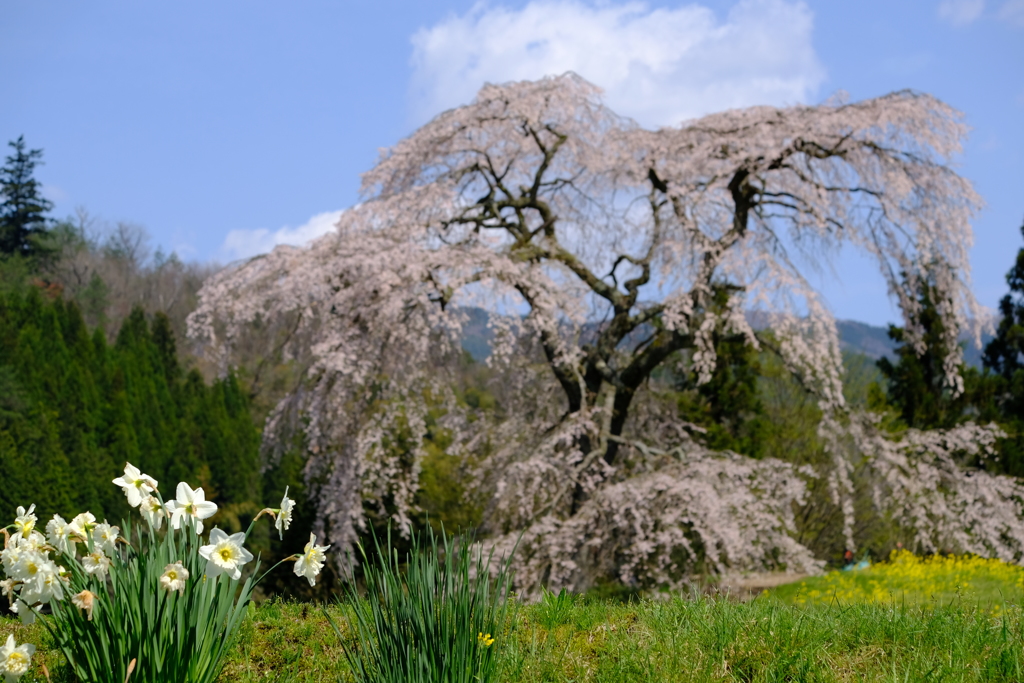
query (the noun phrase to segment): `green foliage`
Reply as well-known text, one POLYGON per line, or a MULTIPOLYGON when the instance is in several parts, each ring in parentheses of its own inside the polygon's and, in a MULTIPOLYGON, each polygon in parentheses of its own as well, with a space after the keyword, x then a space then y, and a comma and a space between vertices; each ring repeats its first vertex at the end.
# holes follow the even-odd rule
POLYGON ((709 382, 698 385, 694 371, 687 372, 676 380, 678 414, 681 419, 705 430, 700 437, 710 449, 731 450, 754 457, 761 457, 764 453, 766 431, 770 428, 758 390, 758 379, 761 372, 761 362, 757 353, 742 336, 724 336, 716 338, 717 364, 709 382))
MULTIPOLYGON (((443 533, 443 528, 476 529, 482 525, 485 503, 470 487, 475 469, 488 453, 488 444, 475 454, 453 454, 448 451, 452 443, 452 435, 440 423, 444 409, 435 405, 428 414, 426 422, 427 430, 423 446, 425 453, 419 462, 418 489, 415 502, 419 509, 414 521, 418 528, 432 527, 434 533, 443 533)), ((489 388, 494 378, 487 366, 474 360, 468 352, 464 352, 458 367, 458 382, 455 389, 459 402, 471 409, 467 417, 471 422, 480 419, 494 419, 501 409, 498 401, 489 388)))
POLYGON ((539 623, 546 628, 550 629, 567 623, 580 596, 574 594, 562 588, 557 594, 544 588, 541 601, 536 611, 536 616, 539 623))
MULTIPOLYGON (((1001 300, 999 306, 1001 318, 995 337, 986 347, 983 357, 984 365, 1007 380, 1011 380, 1019 371, 1024 370, 1024 247, 1018 251, 1015 263, 1007 273, 1006 280, 1010 290, 1001 300)), ((1024 224, 1020 231, 1024 236, 1024 224)), ((1018 397, 1017 401, 1024 401, 1024 398, 1018 397)))
POLYGON ((872 392, 878 388, 884 377, 878 368, 875 359, 863 353, 853 352, 843 350, 842 355, 844 368, 843 381, 844 398, 848 406, 865 409, 870 401, 872 392))
POLYGON ((895 364, 884 358, 877 363, 885 378, 885 390, 873 389, 868 402, 869 408, 896 413, 900 422, 892 427, 947 428, 968 420, 983 423, 997 421, 1009 435, 998 443, 999 457, 984 463, 985 468, 1017 476, 1024 476, 1024 343, 1024 249, 1020 249, 1015 263, 1006 276, 1010 291, 1000 302, 1001 319, 995 338, 987 345, 983 355, 984 371, 961 365, 960 371, 964 381, 964 392, 955 398, 943 382, 942 362, 947 350, 942 343, 943 324, 937 313, 932 285, 926 282, 922 288, 920 321, 925 331, 926 352, 919 357, 906 341, 904 330, 893 325, 889 336, 902 344, 897 349, 898 360, 895 364))
MULTIPOLYGON (((919 296, 920 306, 918 321, 924 331, 925 351, 919 355, 908 339, 905 329, 893 325, 889 327, 889 337, 899 344, 895 350, 898 359, 895 364, 885 357, 878 361, 878 367, 885 378, 887 403, 893 406, 907 426, 921 429, 938 428, 949 428, 961 421, 968 403, 966 392, 956 397, 947 385, 943 363, 949 351, 944 341, 945 323, 938 312, 934 285, 925 281, 919 296)), ((959 371, 965 372, 962 363, 959 371)))
POLYGON ((470 542, 456 543, 442 532, 440 545, 429 527, 423 539, 414 533, 411 550, 401 562, 398 551, 390 545, 390 532, 383 548, 375 537, 372 558, 360 544, 359 549, 366 589, 365 598, 360 596, 353 583, 347 584, 346 598, 353 615, 347 621, 347 637, 332 618, 331 623, 345 647, 345 657, 357 681, 379 683, 457 683, 495 681, 499 651, 503 644, 510 577, 507 560, 502 560, 495 580, 491 578, 491 556, 485 561, 470 542), (355 642, 351 640, 352 633, 359 639, 355 642))
POLYGON ((421 526, 429 525, 436 531, 440 531, 442 527, 467 529, 476 528, 482 523, 483 505, 471 498, 466 484, 471 474, 464 459, 448 453, 433 442, 427 442, 427 454, 420 462, 419 488, 416 501, 422 512, 421 518, 417 520, 421 526))
MULTIPOLYGON (((920 288, 918 320, 924 330, 925 352, 918 354, 908 339, 905 329, 892 325, 889 331, 890 338, 899 344, 895 350, 897 363, 883 357, 876 363, 885 381, 868 389, 867 408, 887 415, 885 426, 891 431, 898 431, 907 427, 922 429, 947 429, 968 421, 979 423, 1000 422, 1012 435, 1016 431, 1012 422, 1017 418, 1000 412, 1001 397, 1005 395, 1006 380, 987 371, 983 372, 961 363, 958 370, 963 380, 963 391, 955 395, 947 383, 943 365, 949 350, 944 339, 945 325, 938 312, 935 286, 927 279, 920 288)), ((1004 457, 964 463, 1010 474, 1024 474, 1024 453, 1014 455, 1014 438, 1003 439, 999 447, 1004 457)))
MULTIPOLYGON (((482 522, 484 504, 473 498, 467 484, 472 478, 472 468, 476 465, 476 461, 465 456, 458 456, 447 452, 453 440, 449 432, 439 425, 440 410, 436 408, 428 416, 426 437, 424 447, 426 454, 420 459, 419 487, 416 500, 421 512, 416 521, 421 528, 429 525, 435 533, 443 533, 443 528, 476 529, 482 522)), ((463 394, 467 404, 479 411, 493 410, 495 406, 494 398, 486 390, 470 385, 463 394)))
POLYGON ((198 481, 220 506, 256 501, 261 491, 258 464, 259 434, 252 422, 246 396, 231 375, 208 386, 197 372, 184 373, 178 363, 174 341, 166 319, 158 313, 151 322, 139 308, 127 318, 112 348, 98 329, 91 335, 76 304, 48 300, 33 286, 24 292, 0 296, 0 482, 0 514, 11 515, 17 505, 36 504, 41 517, 74 514, 84 509, 116 521, 129 511, 107 475, 130 461, 164 482, 198 481))
MULTIPOLYGON (((252 537, 252 546, 270 564, 290 556, 302 554, 315 520, 316 512, 314 506, 308 502, 309 496, 304 474, 308 453, 301 433, 296 433, 287 449, 267 467, 262 477, 263 497, 276 507, 287 489, 289 497, 297 502, 292 514, 292 520, 289 530, 281 537, 267 527, 257 527, 252 537), (261 533, 261 529, 267 529, 267 534, 261 533)), ((323 600, 332 593, 337 581, 337 575, 333 570, 334 562, 328 562, 314 587, 276 572, 270 573, 260 584, 263 593, 292 599, 323 600)), ((242 519, 237 526, 232 528, 242 529, 242 519)))
MULTIPOLYGON (((1024 476, 1024 247, 1018 251, 1015 263, 1005 276, 1010 290, 1000 301, 999 307, 1001 318, 995 337, 986 347, 983 357, 984 367, 993 373, 979 382, 982 394, 976 401, 997 413, 1000 422, 1009 435, 1000 445, 1002 467, 1007 473, 1017 476, 1024 476)), ((1024 235, 1024 224, 1020 230, 1024 235)))
POLYGON ((33 177, 33 170, 43 155, 41 150, 26 150, 23 136, 9 143, 15 154, 6 157, 6 163, 0 170, 0 254, 7 255, 36 256, 48 253, 42 243, 47 234, 45 213, 52 209, 53 204, 41 196, 41 183, 33 177))
POLYGON ((35 265, 32 260, 19 254, 5 255, 0 252, 0 297, 5 297, 11 294, 22 294, 26 291, 35 272, 35 265))
POLYGON ((816 463, 821 461, 823 450, 818 434, 821 413, 816 398, 799 383, 777 355, 771 352, 761 354, 759 364, 758 399, 762 409, 762 436, 761 455, 799 464, 816 463))

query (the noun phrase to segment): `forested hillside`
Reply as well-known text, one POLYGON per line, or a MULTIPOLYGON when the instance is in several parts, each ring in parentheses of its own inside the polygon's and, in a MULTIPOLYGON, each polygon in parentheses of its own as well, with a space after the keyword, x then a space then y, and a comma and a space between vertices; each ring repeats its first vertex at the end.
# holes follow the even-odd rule
POLYGON ((110 483, 128 460, 158 478, 166 498, 179 480, 203 486, 208 496, 231 513, 252 514, 261 495, 258 464, 259 432, 250 415, 248 399, 232 374, 209 385, 195 369, 187 371, 178 362, 175 338, 166 314, 148 316, 138 307, 124 321, 112 345, 102 330, 87 327, 78 306, 32 288, 0 297, 0 482, 0 507, 7 515, 18 505, 36 504, 41 519, 58 512, 68 517, 86 509, 115 523, 128 512, 122 493, 110 483))

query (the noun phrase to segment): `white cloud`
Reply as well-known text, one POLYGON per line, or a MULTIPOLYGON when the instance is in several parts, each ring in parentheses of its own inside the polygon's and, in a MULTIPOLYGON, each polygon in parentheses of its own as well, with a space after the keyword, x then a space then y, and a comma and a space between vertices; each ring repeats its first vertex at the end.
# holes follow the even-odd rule
POLYGON ((518 11, 478 4, 464 16, 454 16, 432 27, 421 29, 413 36, 411 96, 417 121, 470 101, 483 83, 533 79, 572 70, 605 89, 605 101, 612 109, 648 125, 669 125, 716 110, 759 104, 791 104, 811 100, 826 75, 812 46, 813 15, 804 3, 781 0, 740 0, 720 22, 711 9, 697 4, 671 9, 652 9, 641 3, 587 5, 577 0, 534 0, 518 11))
POLYGON ((233 230, 228 233, 221 247, 221 252, 229 261, 246 258, 271 251, 276 245, 283 244, 302 246, 316 238, 333 230, 343 211, 339 210, 316 214, 305 223, 297 227, 285 226, 273 232, 267 229, 244 230, 240 229, 233 230))
POLYGON ((977 19, 984 9, 985 0, 943 0, 939 4, 937 10, 939 18, 954 26, 963 26, 971 23, 977 19))
POLYGON ((1007 0, 1000 9, 998 17, 1002 20, 1020 27, 1024 27, 1024 0, 1007 0))

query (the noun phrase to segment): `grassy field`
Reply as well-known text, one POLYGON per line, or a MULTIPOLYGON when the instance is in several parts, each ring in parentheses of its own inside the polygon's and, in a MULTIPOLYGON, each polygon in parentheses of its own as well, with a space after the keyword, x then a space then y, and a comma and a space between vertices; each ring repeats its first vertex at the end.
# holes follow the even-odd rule
MULTIPOLYGON (((785 586, 745 603, 722 598, 695 596, 623 604, 568 595, 552 596, 540 605, 516 605, 508 630, 495 636, 501 664, 500 680, 510 683, 656 681, 1024 681, 1024 613, 1019 606, 1024 568, 968 559, 922 560, 905 556, 861 572, 839 572, 785 586)), ((312 681, 351 680, 339 641, 320 608, 311 604, 271 602, 251 608, 220 681, 312 681)), ((10 633, 41 646, 38 661, 48 664, 54 683, 66 680, 59 659, 47 648, 48 640, 41 626, 23 627, 8 619, 0 622, 0 642, 10 633)), ((44 681, 37 666, 22 681, 44 681)), ((335 620, 345 620, 340 608, 330 607, 335 620)))
MULTIPOLYGON (((575 600, 561 606, 525 606, 518 608, 510 631, 497 635, 496 647, 501 647, 502 682, 654 681, 1024 681, 1024 621, 1019 607, 1004 608, 998 616, 961 604, 920 607, 878 604, 793 606, 768 598, 740 604, 723 599, 697 598, 623 605, 575 600)), ((349 680, 340 645, 321 612, 310 605, 272 602, 252 611, 228 662, 221 681, 302 681, 349 680)), ((24 628, 9 620, 0 624, 0 638, 11 632, 43 646, 40 661, 47 663, 56 683, 65 679, 57 656, 44 650, 48 640, 40 627, 24 628)), ((41 681, 38 666, 22 681, 41 681)))

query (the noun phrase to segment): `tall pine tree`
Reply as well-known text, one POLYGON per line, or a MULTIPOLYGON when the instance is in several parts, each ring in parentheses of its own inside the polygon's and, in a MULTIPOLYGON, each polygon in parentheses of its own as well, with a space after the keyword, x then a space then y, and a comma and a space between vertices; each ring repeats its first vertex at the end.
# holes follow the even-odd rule
POLYGON ((48 234, 46 213, 53 208, 53 204, 42 196, 40 182, 34 178, 33 173, 42 156, 42 150, 26 150, 23 135, 8 145, 14 149, 14 154, 6 158, 6 163, 0 170, 0 240, 0 254, 28 256, 38 256, 48 252, 40 239, 48 234))

